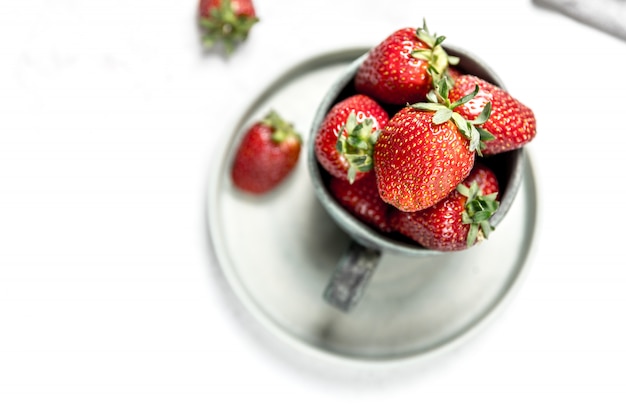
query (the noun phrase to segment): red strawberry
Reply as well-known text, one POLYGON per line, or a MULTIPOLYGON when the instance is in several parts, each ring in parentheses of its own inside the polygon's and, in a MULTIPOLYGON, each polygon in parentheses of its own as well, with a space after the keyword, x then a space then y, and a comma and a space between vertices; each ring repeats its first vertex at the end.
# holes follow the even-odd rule
POLYGON ((344 180, 353 181, 363 177, 366 171, 372 169, 372 158, 373 148, 380 129, 384 128, 389 118, 387 113, 376 101, 365 95, 357 94, 344 99, 332 107, 322 122, 315 138, 315 153, 318 161, 331 175, 344 180))
POLYGON ((335 177, 331 177, 329 188, 331 192, 342 206, 357 218, 383 232, 387 232, 392 231, 387 218, 389 206, 379 196, 374 172, 370 171, 364 175, 364 177, 352 184, 347 181, 335 177))
POLYGON ((480 150, 480 142, 490 135, 482 129, 474 126, 483 123, 489 118, 490 105, 485 106, 479 117, 469 122, 453 110, 475 97, 477 90, 451 104, 448 98, 449 82, 443 77, 427 96, 429 103, 418 103, 404 108, 395 114, 381 132, 374 151, 374 164, 378 182, 378 188, 382 199, 400 210, 409 212, 422 210, 436 203, 447 196, 470 172, 474 164, 475 152, 480 150))
POLYGON ((480 114, 487 102, 491 102, 491 116, 481 127, 493 135, 495 139, 484 142, 483 155, 491 155, 519 148, 531 141, 536 136, 536 120, 532 110, 513 97, 506 91, 478 77, 471 75, 463 75, 456 78, 454 86, 450 92, 450 100, 457 100, 472 91, 477 84, 480 89, 474 98, 465 104, 458 107, 456 111, 467 119, 472 120, 480 114))
POLYGON ((441 44, 446 37, 429 34, 425 21, 422 29, 406 28, 398 30, 372 49, 357 71, 355 78, 355 86, 357 91, 370 96, 383 102, 402 105, 422 101, 432 86, 433 81, 432 76, 438 78, 442 76, 449 64, 458 62, 458 58, 448 56, 441 44))
POLYGON ((405 107, 393 116, 380 135, 374 151, 374 163, 380 196, 385 201, 403 211, 415 211, 427 208, 446 196, 468 175, 474 163, 475 153, 470 148, 468 140, 462 135, 451 120, 438 125, 432 121, 434 113, 409 107, 405 107))
POLYGON ((235 156, 231 174, 235 185, 242 190, 255 194, 261 194, 271 190, 284 180, 293 169, 298 161, 301 145, 301 137, 294 131, 292 126, 284 120, 275 112, 271 111, 264 119, 253 124, 245 133, 235 156))
POLYGON ((252 0, 200 0, 199 5, 199 18, 201 27, 204 31, 203 38, 203 43, 205 47, 209 48, 213 47, 216 42, 222 41, 225 51, 229 54, 234 51, 237 43, 244 41, 247 37, 250 30, 258 21, 252 0))
POLYGON ((390 215, 390 222, 395 230, 419 243, 426 248, 444 251, 456 251, 470 247, 487 237, 492 229, 489 220, 499 206, 497 195, 499 189, 495 174, 484 165, 477 163, 466 180, 454 190, 443 200, 424 210, 411 213, 395 211, 390 215))

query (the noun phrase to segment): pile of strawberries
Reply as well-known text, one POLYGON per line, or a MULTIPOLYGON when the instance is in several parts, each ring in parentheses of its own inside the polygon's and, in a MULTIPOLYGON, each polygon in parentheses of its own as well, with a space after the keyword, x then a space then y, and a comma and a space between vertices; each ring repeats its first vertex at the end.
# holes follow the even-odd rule
POLYGON ((324 119, 315 138, 315 155, 321 167, 329 174, 328 187, 338 202, 356 217, 382 233, 400 235, 427 248, 444 251, 460 250, 472 246, 486 237, 492 229, 489 220, 498 208, 498 181, 488 162, 491 156, 521 148, 536 136, 536 121, 532 110, 501 88, 474 75, 463 73, 458 58, 449 56, 442 45, 444 37, 430 34, 424 22, 423 28, 401 28, 373 48, 358 68, 351 87, 353 94, 343 98, 332 107, 324 119))
MULTIPOLYGON (((532 110, 501 88, 475 75, 464 73, 459 58, 448 55, 442 44, 446 38, 429 33, 425 23, 421 28, 404 28, 396 31, 372 49, 359 66, 351 83, 325 116, 314 139, 315 155, 327 178, 328 189, 340 204, 357 218, 382 233, 409 240, 429 249, 452 251, 468 248, 487 237, 492 230, 490 219, 499 207, 499 183, 490 163, 495 156, 521 148, 536 136, 536 121, 532 110)), ((231 172, 233 183, 240 190, 254 194, 263 194, 276 188, 290 173, 297 163, 301 147, 301 137, 288 122, 272 111, 263 119, 253 124, 245 133, 234 158, 231 172)), ((235 2, 212 0, 201 0, 201 9, 205 11, 204 28, 226 28, 229 34, 236 25, 249 29, 255 18, 252 12, 237 17, 243 21, 235 24, 232 18, 235 2)))

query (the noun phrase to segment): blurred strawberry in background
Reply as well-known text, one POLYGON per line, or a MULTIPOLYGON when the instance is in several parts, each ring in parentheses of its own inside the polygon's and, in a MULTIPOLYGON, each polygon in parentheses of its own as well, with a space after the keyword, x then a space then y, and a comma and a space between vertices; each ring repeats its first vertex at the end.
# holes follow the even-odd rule
POLYGON ((199 5, 199 22, 203 32, 202 41, 204 46, 209 49, 213 48, 216 44, 221 43, 226 53, 231 54, 236 48, 239 43, 244 41, 247 37, 251 28, 259 21, 253 4, 251 0, 200 0, 199 5))

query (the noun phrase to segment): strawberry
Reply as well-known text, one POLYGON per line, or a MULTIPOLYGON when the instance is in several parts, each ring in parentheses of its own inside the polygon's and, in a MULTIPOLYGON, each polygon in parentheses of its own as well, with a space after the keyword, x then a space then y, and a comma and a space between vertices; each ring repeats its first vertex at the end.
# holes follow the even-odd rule
POLYGON ((301 145, 301 136, 295 132, 292 126, 284 120, 274 111, 270 111, 265 118, 252 124, 245 133, 235 155, 231 173, 235 185, 242 190, 255 194, 261 194, 271 190, 284 180, 293 169, 298 161, 301 145))
POLYGON ((315 152, 317 160, 328 173, 335 177, 352 182, 364 176, 366 172, 372 168, 372 153, 380 129, 384 128, 389 118, 388 114, 376 101, 365 95, 358 94, 346 98, 334 105, 327 114, 321 124, 315 139, 315 152))
POLYGON ((437 81, 444 74, 450 62, 454 64, 458 62, 458 58, 449 56, 441 45, 445 37, 430 34, 424 21, 423 27, 416 29, 410 27, 397 30, 370 51, 363 63, 359 67, 355 76, 355 87, 358 92, 365 94, 386 103, 403 105, 424 100, 433 83, 437 81))
POLYGON ((364 175, 361 179, 351 184, 347 181, 332 176, 329 183, 329 189, 331 193, 346 210, 362 221, 382 232, 390 232, 391 228, 388 221, 388 211, 390 206, 385 203, 379 196, 374 172, 370 171, 364 175))
POLYGON ((205 47, 210 48, 214 46, 218 41, 222 41, 225 51, 229 54, 233 52, 237 43, 244 41, 247 37, 250 30, 259 20, 256 15, 255 9, 251 0, 200 0, 198 10, 200 25, 204 32, 202 39, 205 47))
POLYGON ((513 97, 506 91, 478 77, 471 75, 461 75, 456 78, 455 83, 449 94, 451 100, 456 100, 466 95, 478 85, 479 91, 474 98, 456 109, 457 112, 469 120, 478 117, 487 102, 491 102, 491 116, 481 127, 492 134, 495 139, 485 142, 482 151, 483 155, 491 155, 519 148, 531 141, 536 136, 536 120, 532 110, 513 97))
POLYGON ((443 200, 424 210, 412 213, 395 211, 390 215, 390 222, 394 230, 412 239, 427 248, 443 251, 457 251, 470 247, 486 238, 492 230, 489 220, 498 208, 497 194, 499 190, 498 184, 495 174, 486 166, 477 162, 469 176, 443 200))
POLYGON ((374 166, 378 181, 378 189, 382 199, 400 210, 409 212, 422 210, 436 203, 447 196, 470 172, 474 164, 476 151, 479 151, 481 140, 488 140, 488 133, 481 129, 475 127, 489 118, 490 105, 486 106, 479 116, 471 122, 464 119, 454 110, 475 96, 477 90, 451 104, 448 98, 449 82, 443 77, 435 88, 427 96, 429 103, 419 103, 403 108, 392 117, 380 134, 374 150, 374 166))

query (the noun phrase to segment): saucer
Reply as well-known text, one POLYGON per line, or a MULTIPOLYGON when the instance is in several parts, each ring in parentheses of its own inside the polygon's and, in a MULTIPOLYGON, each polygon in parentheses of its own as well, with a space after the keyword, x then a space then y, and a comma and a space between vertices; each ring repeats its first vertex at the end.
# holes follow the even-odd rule
POLYGON ((241 303, 268 331, 296 348, 316 355, 355 361, 397 361, 425 356, 464 341, 487 321, 513 295, 525 272, 537 230, 537 191, 530 153, 525 151, 525 169, 519 192, 507 215, 487 240, 468 250, 424 258, 414 258, 384 253, 360 305, 347 315, 324 303, 322 295, 334 268, 350 239, 332 220, 317 200, 307 171, 306 154, 302 152, 296 169, 286 181, 270 193, 260 197, 244 194, 235 188, 230 178, 230 165, 242 134, 252 122, 260 119, 272 108, 291 122, 305 141, 318 105, 330 87, 352 62, 367 52, 367 48, 356 48, 316 56, 287 71, 267 87, 247 108, 220 150, 211 173, 208 196, 209 231, 216 257, 226 280, 241 303))

